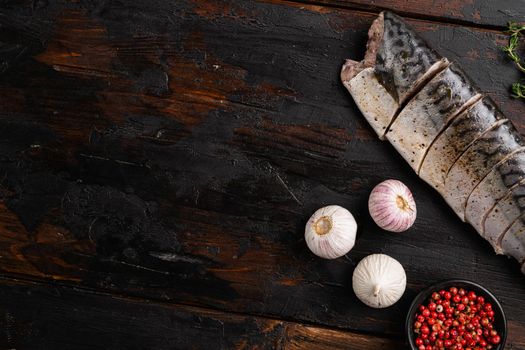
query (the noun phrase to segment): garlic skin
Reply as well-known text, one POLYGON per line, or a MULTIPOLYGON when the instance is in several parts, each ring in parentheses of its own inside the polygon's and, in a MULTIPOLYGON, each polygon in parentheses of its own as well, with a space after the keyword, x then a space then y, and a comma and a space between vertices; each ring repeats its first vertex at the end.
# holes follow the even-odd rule
POLYGON ((373 254, 363 258, 354 270, 352 281, 353 289, 357 297, 365 304, 374 308, 385 308, 390 306, 397 302, 404 293, 406 286, 406 274, 401 264, 396 260, 385 254, 373 254))
POLYGON ((352 214, 345 208, 335 205, 331 205, 319 209, 311 216, 306 225, 305 230, 305 240, 309 249, 316 255, 322 258, 329 259, 339 258, 349 252, 354 247, 357 228, 357 224, 352 214))
POLYGON ((368 203, 370 215, 378 226, 385 230, 393 232, 403 232, 412 226, 415 221, 417 215, 417 211, 415 202, 411 192, 401 181, 391 179, 382 182, 373 189, 370 195, 368 203))

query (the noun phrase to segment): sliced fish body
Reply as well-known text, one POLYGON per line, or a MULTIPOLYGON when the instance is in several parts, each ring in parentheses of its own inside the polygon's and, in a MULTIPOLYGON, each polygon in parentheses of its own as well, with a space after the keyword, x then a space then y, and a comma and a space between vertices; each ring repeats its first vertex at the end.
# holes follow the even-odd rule
POLYGON ((383 135, 386 129, 399 107, 398 103, 385 89, 378 81, 375 75, 373 68, 366 68, 359 73, 352 79, 344 83, 347 88, 352 95, 356 104, 378 135, 383 135))
POLYGON ((520 149, 510 157, 496 165, 478 185, 469 196, 465 212, 465 217, 466 221, 473 225, 476 230, 485 238, 483 223, 485 217, 494 205, 509 192, 512 187, 516 185, 521 181, 525 179, 525 149, 520 149))
POLYGON ((510 225, 525 212, 525 181, 522 181, 501 199, 496 204, 485 217, 483 225, 484 225, 484 238, 488 240, 499 255, 503 252, 499 243, 501 235, 506 232, 510 225))
POLYGON ((384 12, 373 22, 368 34, 369 38, 365 58, 361 61, 346 60, 341 71, 341 80, 356 102, 360 110, 381 139, 399 111, 401 105, 409 99, 427 82, 435 75, 449 65, 448 60, 441 57, 434 51, 420 38, 397 16, 388 12, 384 12))
POLYGON ((522 271, 525 275, 525 144, 513 126, 487 97, 482 98, 475 87, 457 67, 431 49, 400 17, 385 11, 374 20, 369 30, 367 48, 364 59, 360 61, 347 60, 341 71, 341 80, 352 96, 360 110, 381 139, 387 138, 421 178, 437 190, 462 220, 470 222, 482 236, 489 241, 497 252, 515 257, 521 264, 522 271))
POLYGON ((506 120, 492 129, 488 130, 474 142, 454 164, 447 175, 443 192, 443 196, 447 202, 461 219, 465 221, 465 210, 468 197, 472 191, 478 184, 490 171, 493 166, 510 154, 522 146, 522 144, 519 133, 515 130, 510 121, 506 120))
POLYGON ((501 240, 501 247, 504 252, 509 255, 513 257, 521 263, 525 263, 525 217, 521 216, 520 218, 516 220, 504 234, 501 240))
POLYGON ((439 73, 426 84, 408 103, 399 114, 386 133, 386 137, 409 164, 417 172, 428 149, 436 137, 455 116, 481 98, 471 82, 460 69, 452 64, 439 73))
POLYGON ((420 37, 398 16, 390 12, 383 12, 384 19, 382 40, 378 48, 375 65, 375 69, 379 81, 394 98, 401 104, 411 96, 415 88, 423 82, 427 73, 433 66, 440 64, 442 57, 429 47, 424 40, 420 37))
POLYGON ((456 117, 444 131, 434 140, 425 157, 420 168, 419 175, 423 180, 432 186, 442 194, 446 176, 452 166, 455 162, 468 146, 487 130, 500 120, 503 119, 503 115, 499 111, 491 100, 487 98, 483 98, 472 106, 469 110, 465 111, 456 117))

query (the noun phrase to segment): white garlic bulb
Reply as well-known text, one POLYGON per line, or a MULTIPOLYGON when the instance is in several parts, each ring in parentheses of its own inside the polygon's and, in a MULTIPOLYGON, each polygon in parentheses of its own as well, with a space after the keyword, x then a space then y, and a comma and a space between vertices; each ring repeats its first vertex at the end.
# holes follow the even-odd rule
POLYGON ((344 208, 336 205, 332 205, 318 209, 307 222, 305 230, 305 238, 307 245, 312 252, 318 256, 327 259, 334 259, 342 256, 349 252, 354 246, 357 229, 357 224, 352 214, 344 208))
POLYGON ((395 232, 401 232, 406 230, 412 226, 415 221, 417 213, 415 201, 409 189, 401 181, 390 179, 378 184, 371 192, 368 203, 370 215, 379 227, 388 231, 395 232))
POLYGON ((391 306, 399 300, 404 293, 406 286, 406 274, 401 264, 396 260, 385 254, 373 254, 363 258, 354 270, 352 281, 353 289, 356 295, 362 302, 371 307, 376 308, 383 308, 391 306))

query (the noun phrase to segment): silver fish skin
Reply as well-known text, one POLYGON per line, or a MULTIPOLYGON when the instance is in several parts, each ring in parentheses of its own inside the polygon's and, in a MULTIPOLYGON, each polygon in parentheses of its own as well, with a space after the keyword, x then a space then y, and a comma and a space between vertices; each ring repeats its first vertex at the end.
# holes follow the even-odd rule
POLYGON ((365 68, 353 78, 344 82, 344 84, 352 96, 357 106, 379 137, 382 138, 389 124, 399 108, 398 102, 385 90, 384 86, 379 83, 375 75, 373 68, 365 68))
POLYGON ((424 157, 435 138, 456 116, 479 100, 481 96, 470 80, 460 69, 452 64, 432 78, 408 103, 394 121, 386 133, 386 137, 414 170, 418 172, 424 157))
POLYGON ((525 149, 521 149, 505 160, 497 164, 476 187, 469 196, 465 212, 465 219, 485 238, 485 232, 483 223, 486 216, 497 202, 510 192, 512 187, 518 185, 520 181, 525 180, 525 149))
POLYGON ((437 52, 430 48, 424 40, 398 16, 393 13, 388 11, 383 11, 384 23, 384 28, 382 41, 377 51, 377 55, 375 65, 375 70, 379 81, 394 98, 401 104, 409 98, 416 85, 422 80, 431 67, 439 62, 442 58, 437 52))
POLYGON ((430 147, 423 161, 419 171, 419 176, 441 194, 444 186, 446 176, 452 166, 462 153, 481 135, 487 130, 494 126, 495 123, 504 118, 503 114, 498 110, 490 98, 485 97, 476 103, 469 109, 458 115, 442 133, 438 135, 430 147))
POLYGON ((461 219, 465 222, 465 210, 468 197, 472 191, 478 184, 490 171, 493 166, 517 149, 523 146, 522 138, 510 122, 506 120, 492 129, 488 130, 473 143, 460 157, 454 164, 447 175, 443 192, 443 195, 446 201, 461 219))
POLYGON ((369 30, 367 48, 364 59, 360 61, 346 60, 341 71, 341 80, 352 96, 358 107, 380 139, 384 139, 384 134, 404 103, 430 79, 440 71, 449 65, 448 60, 440 57, 434 50, 430 49, 424 41, 396 15, 386 11, 380 14, 372 24, 369 30), (399 39, 399 34, 403 39, 399 39))
POLYGON ((382 12, 371 24, 365 58, 361 62, 347 60, 341 71, 341 80, 352 96, 361 111, 380 139, 388 139, 422 179, 438 191, 461 219, 470 222, 482 237, 488 240, 498 254, 506 254, 517 259, 525 275, 525 144, 516 130, 489 98, 480 94, 464 73, 434 51, 399 17, 389 12, 382 12))
POLYGON ((521 264, 525 264, 525 216, 522 216, 516 220, 504 234, 501 239, 501 245, 502 251, 518 260, 521 264))
POLYGON ((504 253, 500 244, 501 236, 506 232, 516 219, 518 219, 525 211, 525 180, 520 182, 517 186, 513 188, 500 200, 496 204, 485 217, 483 222, 484 230, 484 238, 488 240, 498 254, 504 253))

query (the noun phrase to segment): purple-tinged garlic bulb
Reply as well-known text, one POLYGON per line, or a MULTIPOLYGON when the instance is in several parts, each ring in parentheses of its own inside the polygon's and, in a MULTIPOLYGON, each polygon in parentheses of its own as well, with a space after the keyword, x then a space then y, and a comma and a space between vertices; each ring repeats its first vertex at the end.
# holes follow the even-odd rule
POLYGON ((390 179, 378 184, 372 191, 370 195, 368 204, 370 214, 372 218, 378 226, 385 230, 393 232, 403 232, 412 226, 416 218, 417 213, 415 201, 409 189, 401 182, 397 180, 390 179))
POLYGON ((332 205, 318 209, 307 222, 305 230, 305 239, 308 247, 314 254, 322 258, 329 259, 334 259, 342 256, 349 252, 353 247, 355 243, 357 228, 356 222, 352 214, 345 208, 336 205, 332 205))

